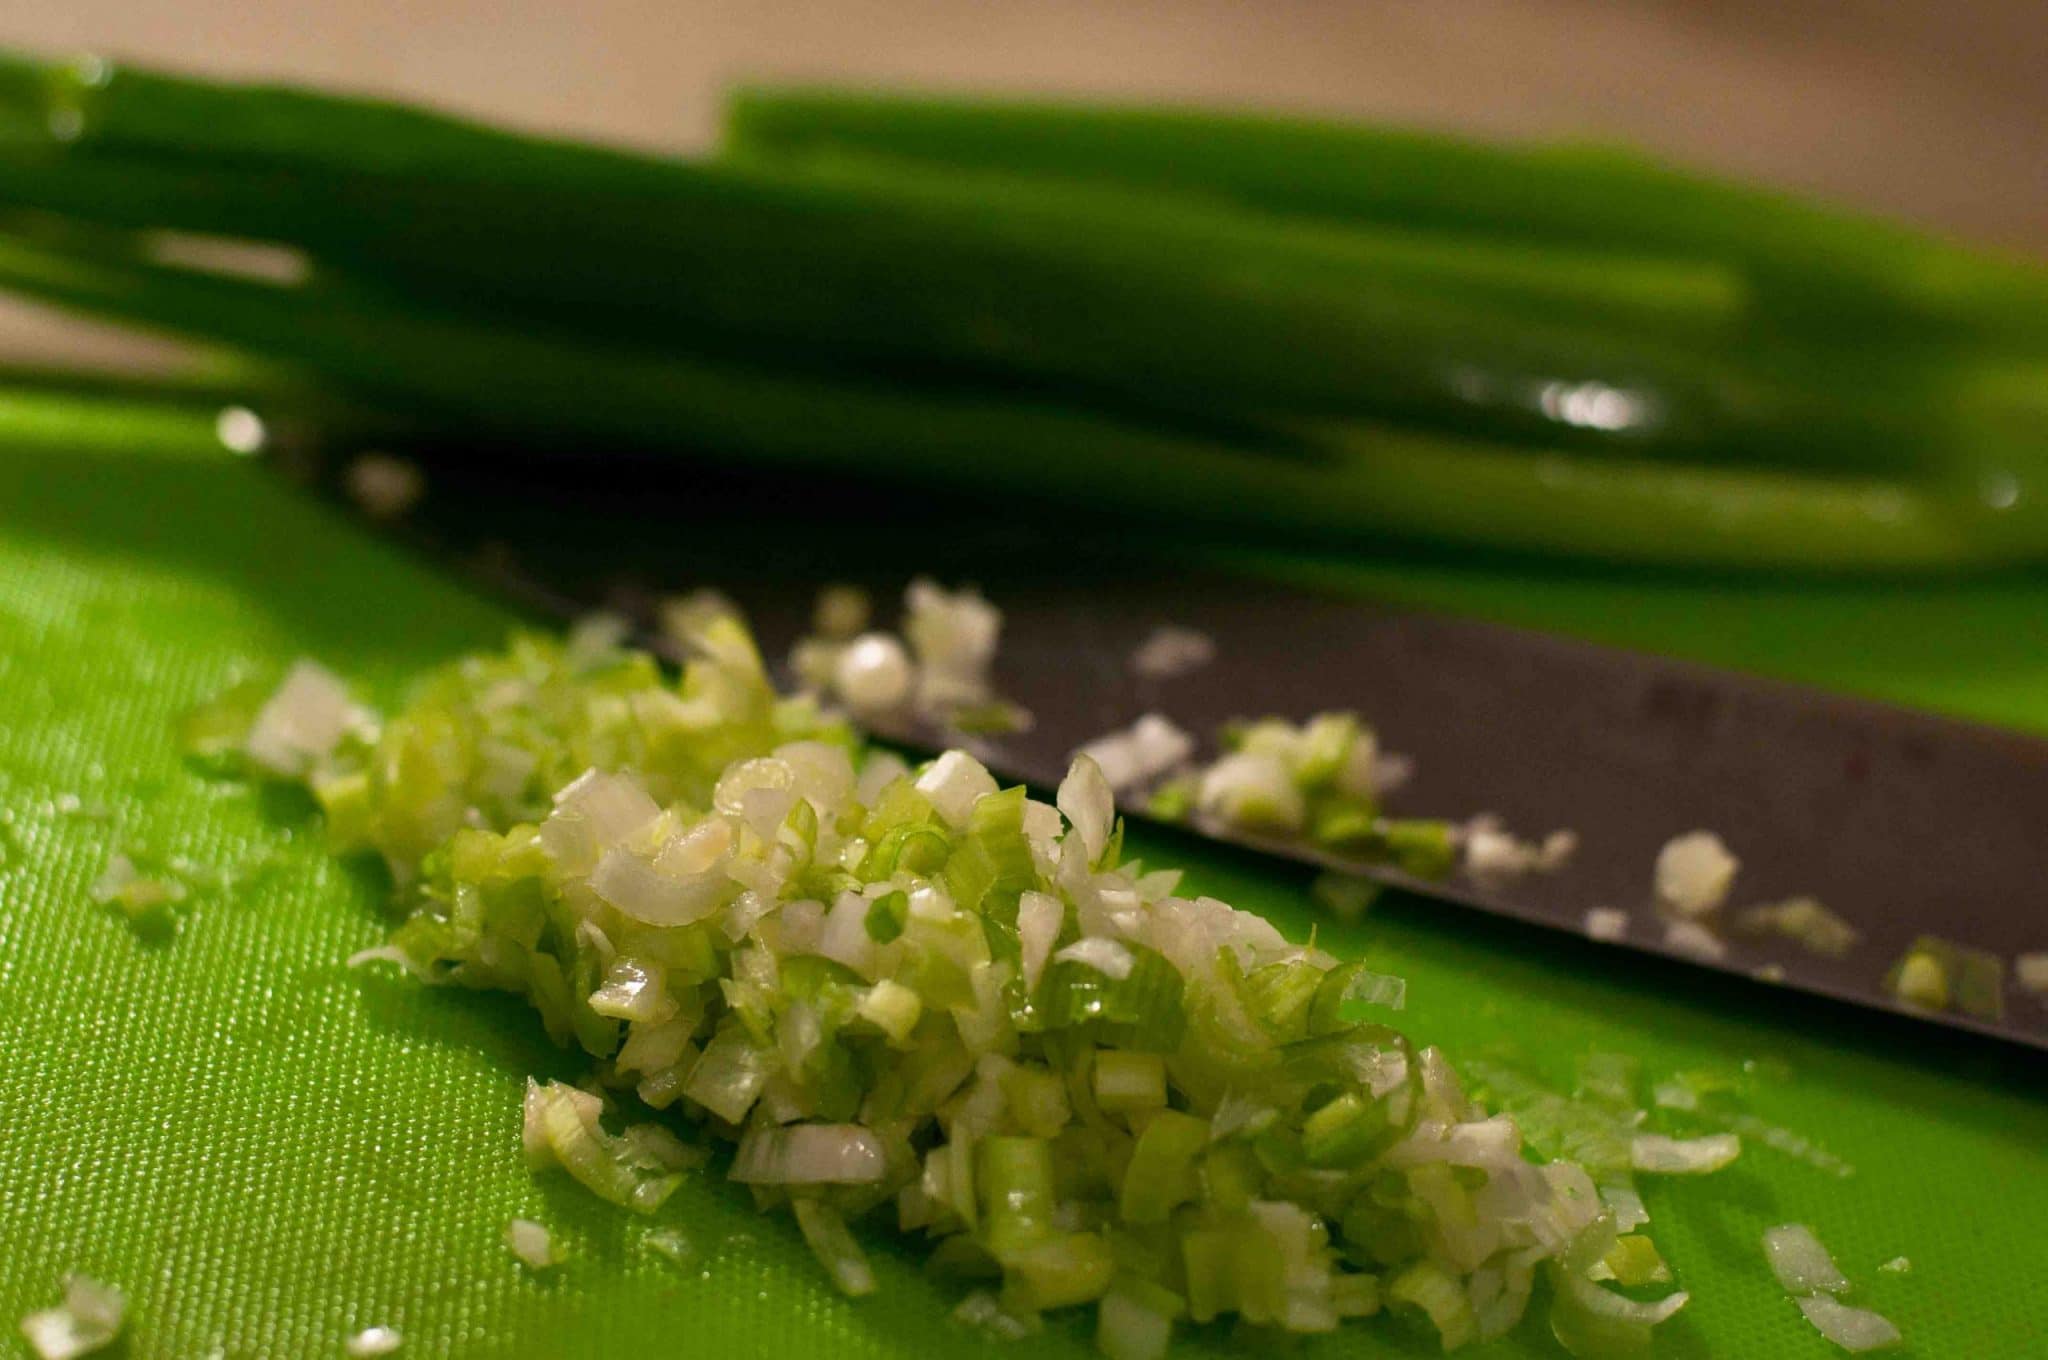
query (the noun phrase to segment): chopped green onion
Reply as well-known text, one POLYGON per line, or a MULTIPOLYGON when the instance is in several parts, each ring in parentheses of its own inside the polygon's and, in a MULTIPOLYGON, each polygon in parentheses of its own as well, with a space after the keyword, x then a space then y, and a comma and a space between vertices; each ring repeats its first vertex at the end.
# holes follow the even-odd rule
POLYGON ((820 1201, 806 1198, 796 1200, 792 1207, 803 1237, 836 1286, 849 1297, 859 1297, 874 1292, 876 1281, 868 1261, 837 1211, 820 1201))
POLYGON ((1927 1010, 1953 1009, 1990 1022, 2004 1017, 2004 960, 1993 954, 1932 936, 1920 936, 1892 968, 1886 979, 1887 990, 1905 1004, 1927 1010))
POLYGON ((1554 1289, 1550 1320, 1554 1336, 1572 1355, 1588 1360, 1644 1354, 1649 1349, 1652 1328, 1671 1317, 1690 1300, 1685 1291, 1674 1292, 1653 1303, 1642 1303, 1605 1289, 1553 1262, 1548 1268, 1554 1289))
POLYGON ((1617 1238, 1614 1246, 1603 1259, 1602 1263, 1618 1284, 1630 1288, 1671 1281, 1670 1269, 1653 1243, 1642 1235, 1630 1234, 1617 1238))
POLYGON ((701 1257, 694 1243, 681 1231, 671 1228, 651 1230, 640 1239, 645 1249, 663 1258, 679 1269, 687 1269, 695 1265, 701 1257))
MULTIPOLYGON (((1140 1224, 1165 1222, 1174 1208, 1197 1197, 1199 1190, 1196 1174, 1197 1159, 1209 1144, 1210 1124, 1177 1111, 1161 1109, 1145 1125, 1133 1149, 1120 1192, 1119 1211, 1127 1223, 1140 1224)), ((1101 1067, 1098 1059, 1097 1078, 1098 1100, 1101 1092, 1101 1067)))
POLYGON ((1103 1051, 1096 1056, 1093 1075, 1093 1089, 1097 1104, 1106 1112, 1123 1112, 1162 1108, 1166 1102, 1166 1078, 1164 1060, 1153 1053, 1103 1051))
POLYGON ((558 1082, 528 1084, 525 1139, 530 1165, 558 1165, 599 1197, 642 1213, 652 1213, 682 1184, 682 1172, 702 1159, 702 1154, 679 1143, 655 1126, 638 1126, 621 1135, 608 1134, 599 1124, 600 1101, 594 1096, 558 1082))
POLYGON ((1443 1350, 1454 1350, 1477 1338, 1477 1321, 1466 1293, 1457 1280, 1434 1262, 1417 1262, 1398 1274, 1385 1287, 1385 1298, 1389 1305, 1411 1307, 1422 1311, 1436 1330, 1443 1350))
MULTIPOLYGON (((1576 1280, 1653 1278, 1662 1260, 1640 1236, 1617 1246, 1592 1175, 1569 1162, 1532 1163, 1517 1119, 1468 1101, 1443 1056, 1368 1018, 1402 1003, 1401 981, 1290 943, 1269 924, 1212 899, 1178 897, 1178 874, 1122 861, 1121 824, 1101 770, 1080 757, 1051 805, 1001 787, 974 757, 950 751, 916 771, 858 747, 811 703, 778 701, 728 604, 697 597, 668 611, 696 658, 673 683, 607 624, 587 625, 561 646, 531 639, 431 677, 408 707, 380 720, 360 712, 302 775, 346 809, 344 842, 383 854, 411 915, 375 957, 430 981, 507 990, 526 997, 550 1035, 591 1055, 594 1083, 529 1082, 522 1139, 531 1166, 558 1167, 605 1200, 651 1214, 720 1141, 734 1148, 728 1176, 788 1210, 829 1277, 854 1296, 877 1280, 849 1224, 892 1201, 899 1225, 935 1237, 934 1269, 997 1282, 959 1315, 992 1334, 1028 1334, 1042 1311, 1095 1303, 1099 1343, 1114 1356, 1158 1357, 1182 1314, 1308 1334, 1395 1304, 1428 1313, 1448 1344, 1501 1334, 1525 1312, 1535 1271, 1548 1265, 1576 1280), (679 1118, 673 1125, 613 1109, 634 1101, 679 1118)), ((1342 716, 1245 728, 1236 755, 1274 762, 1301 804, 1368 817, 1383 846, 1401 847, 1360 782, 1366 730, 1342 716)), ((1682 1144, 1605 1123, 1599 1138, 1545 1126, 1540 1113, 1526 1136, 1547 1155, 1584 1157, 1622 1193, 1634 1151, 1656 1166, 1716 1160, 1727 1133, 1682 1144)), ((938 613, 919 655, 970 670, 986 636, 974 606, 926 599, 938 613)), ((1649 1327, 1596 1292, 1559 1325, 1649 1327)), ((556 1258, 538 1223, 508 1227, 507 1245, 537 1270, 556 1258)), ((1422 823, 1418 841, 1441 853, 1455 844, 1445 823, 1422 823)))
POLYGON ((729 1175, 741 1183, 785 1185, 858 1185, 879 1182, 886 1174, 887 1158, 879 1138, 859 1125, 798 1124, 784 1127, 755 1128, 740 1143, 729 1175))
POLYGON ((1797 941, 1813 952, 1829 957, 1841 957, 1854 948, 1862 934, 1846 921, 1812 897, 1796 897, 1780 902, 1747 908, 1737 915, 1735 924, 1738 930, 1752 934, 1772 933, 1797 941))
POLYGON ((142 875, 127 854, 117 852, 110 856, 106 867, 89 890, 94 900, 117 908, 136 932, 146 938, 160 938, 175 930, 176 922, 171 909, 186 897, 185 887, 173 879, 142 875))
POLYGON ((1373 880, 1352 874, 1327 871, 1318 875, 1311 884, 1310 895, 1315 902, 1341 921, 1351 924, 1363 918, 1384 890, 1382 886, 1373 880))
POLYGON ((1096 1346, 1110 1360, 1162 1360, 1168 1350, 1175 1320, 1185 1312, 1184 1302, 1170 1291, 1138 1277, 1122 1276, 1103 1297, 1099 1307, 1096 1346))

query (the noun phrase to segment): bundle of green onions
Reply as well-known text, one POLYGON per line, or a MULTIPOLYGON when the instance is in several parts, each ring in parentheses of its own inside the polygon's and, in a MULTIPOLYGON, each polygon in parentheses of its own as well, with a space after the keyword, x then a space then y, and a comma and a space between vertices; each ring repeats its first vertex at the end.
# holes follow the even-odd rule
POLYGON ((854 1296, 877 1284, 853 1227, 885 1220, 934 1241, 933 1266, 990 1286, 968 1296, 962 1317, 1002 1332, 1030 1330, 1044 1311, 1094 1305, 1101 1349, 1120 1360, 1157 1360, 1180 1319, 1314 1333, 1393 1307, 1427 1316, 1447 1349, 1513 1329, 1547 1276, 1551 1329, 1578 1356, 1633 1355, 1685 1300, 1647 1237, 1631 1173, 1713 1171, 1738 1151, 1732 1135, 1682 1141, 1554 1110, 1529 1128, 1468 1098, 1448 1061, 1385 1024, 1389 979, 1286 940, 1261 917, 1176 892, 1179 874, 1121 860, 1122 831, 1100 770, 1081 757, 1050 805, 1004 788, 963 751, 916 766, 861 743, 812 699, 777 697, 743 624, 713 604, 677 614, 694 657, 677 682, 600 625, 463 660, 429 676, 402 710, 380 721, 319 666, 303 662, 260 707, 246 690, 195 720, 188 737, 311 788, 337 850, 380 853, 410 914, 387 943, 355 961, 395 963, 426 982, 511 991, 529 1000, 552 1037, 589 1055, 592 1082, 528 1086, 526 1156, 630 1210, 652 1214, 718 1146, 764 1208, 787 1208, 833 1281, 854 1296))
POLYGON ((1492 148, 1414 134, 1248 116, 997 104, 774 89, 740 95, 718 154, 685 161, 515 134, 407 107, 308 91, 211 83, 111 65, 14 56, 0 63, 0 287, 251 353, 372 408, 426 425, 597 451, 647 448, 1117 511, 1173 534, 1190 525, 1351 545, 1399 538, 1620 561, 1852 570, 1950 568, 2048 557, 2039 485, 2048 420, 2048 270, 1964 251, 1891 226, 1593 151, 1492 148), (217 238, 287 248, 253 272, 217 238))

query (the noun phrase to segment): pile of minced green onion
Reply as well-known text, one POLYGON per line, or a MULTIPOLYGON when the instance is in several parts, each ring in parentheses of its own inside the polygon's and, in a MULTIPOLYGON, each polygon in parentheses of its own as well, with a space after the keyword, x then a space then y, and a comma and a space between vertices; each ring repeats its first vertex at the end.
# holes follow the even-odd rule
POLYGON ((876 1288, 861 1240, 885 1229, 927 1238, 938 1266, 987 1285, 966 1296, 961 1315, 1001 1334, 1031 1330, 1046 1311, 1092 1307, 1101 1350, 1121 1360, 1163 1355, 1176 1325, 1230 1317, 1257 1328, 1312 1334, 1393 1308, 1425 1316, 1447 1349, 1509 1332, 1541 1293, 1553 1333, 1577 1356, 1631 1354, 1686 1301, 1648 1237, 1632 1174, 1712 1171, 1737 1152, 1736 1138, 1570 1133, 1577 1159, 1537 1161, 1517 1120, 1468 1098, 1447 1058, 1388 1026, 1386 978, 1287 939, 1260 917, 1178 891, 1178 873, 1125 861, 1110 788, 1092 761, 1078 758, 1050 804, 998 781, 962 750, 917 765, 863 742, 815 698, 778 696, 742 621, 704 602, 675 616, 694 657, 676 679, 602 625, 461 660, 427 677, 401 710, 379 719, 318 665, 301 662, 252 717, 240 749, 260 771, 304 782, 320 804, 336 851, 381 855, 408 915, 386 944, 356 961, 397 964, 423 980, 524 995, 553 1039, 589 1055, 591 1081, 529 1085, 524 1153, 626 1209, 651 1214, 718 1149, 764 1209, 787 1209, 833 1282, 853 1296, 876 1288))

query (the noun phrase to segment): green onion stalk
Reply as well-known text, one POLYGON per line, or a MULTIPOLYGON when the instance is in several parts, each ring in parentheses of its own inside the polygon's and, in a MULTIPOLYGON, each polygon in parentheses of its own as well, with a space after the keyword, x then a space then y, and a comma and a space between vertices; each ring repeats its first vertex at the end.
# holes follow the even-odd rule
POLYGON ((1159 520, 1310 534, 1341 546, 1399 538, 1671 564, 1880 571, 2032 561, 2046 542, 2028 505, 2001 506, 1975 493, 1876 476, 1854 478, 1704 465, 1681 467, 1525 450, 1355 423, 1275 429, 1271 446, 1224 442, 1077 407, 970 390, 913 388, 834 379, 503 329, 386 300, 375 290, 325 278, 294 286, 227 278, 125 258, 101 236, 82 247, 70 232, 54 243, 0 238, 0 285, 56 304, 207 339, 314 373, 369 400, 519 438, 554 437, 727 455, 777 467, 863 474, 1061 502, 1127 506, 1159 520))
POLYGON ((749 156, 880 155, 939 170, 1008 171, 1179 193, 1332 222, 1385 224, 1431 233, 1724 264, 1739 270, 1775 321, 1835 340, 1877 324, 1927 329, 1944 338, 2048 347, 2048 271, 2032 261, 1969 249, 1891 222, 1669 167, 1627 149, 1576 144, 1495 146, 1443 134, 1270 115, 885 94, 832 88, 764 87, 739 91, 729 104, 725 136, 735 152, 749 156))
MULTIPOLYGON (((682 161, 518 135, 401 106, 303 91, 204 83, 90 60, 65 64, 19 58, 0 68, 0 111, 13 110, 0 198, 103 222, 285 240, 407 293, 584 334, 690 335, 801 361, 1022 381, 1225 420, 1251 415, 1370 416, 1493 438, 1645 456, 1858 467, 2013 461, 2033 448, 2000 421, 2012 383, 1985 383, 1974 355, 1903 356, 1863 346, 1837 354, 1757 338, 1743 322, 1754 309, 1751 284, 1719 259, 1661 258, 1527 241, 1467 239, 1408 227, 1289 219, 1208 200, 1161 209, 1155 197, 1070 180, 906 169, 870 155, 682 161)), ((2028 379, 2029 414, 2038 417, 2043 381, 2028 379)))

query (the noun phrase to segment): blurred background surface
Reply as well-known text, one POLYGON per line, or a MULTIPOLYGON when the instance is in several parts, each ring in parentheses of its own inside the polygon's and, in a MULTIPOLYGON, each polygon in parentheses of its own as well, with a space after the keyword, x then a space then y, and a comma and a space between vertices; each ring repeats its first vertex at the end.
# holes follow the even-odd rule
MULTIPOLYGON (((1238 103, 1332 112, 1500 136, 1626 141, 1695 164, 1897 214, 1969 238, 2048 255, 2048 21, 2038 0, 1855 0, 1787 5, 1768 0, 1481 0, 1344 3, 1326 0, 1010 0, 856 0, 830 5, 801 0, 183 0, 154 5, 128 0, 0 0, 0 42, 46 48, 89 48, 209 73, 311 80, 418 98, 524 125, 683 149, 709 140, 721 91, 737 79, 768 76, 1238 103)), ((52 356, 145 361, 158 348, 7 301, 0 308, 0 359, 52 356)))

